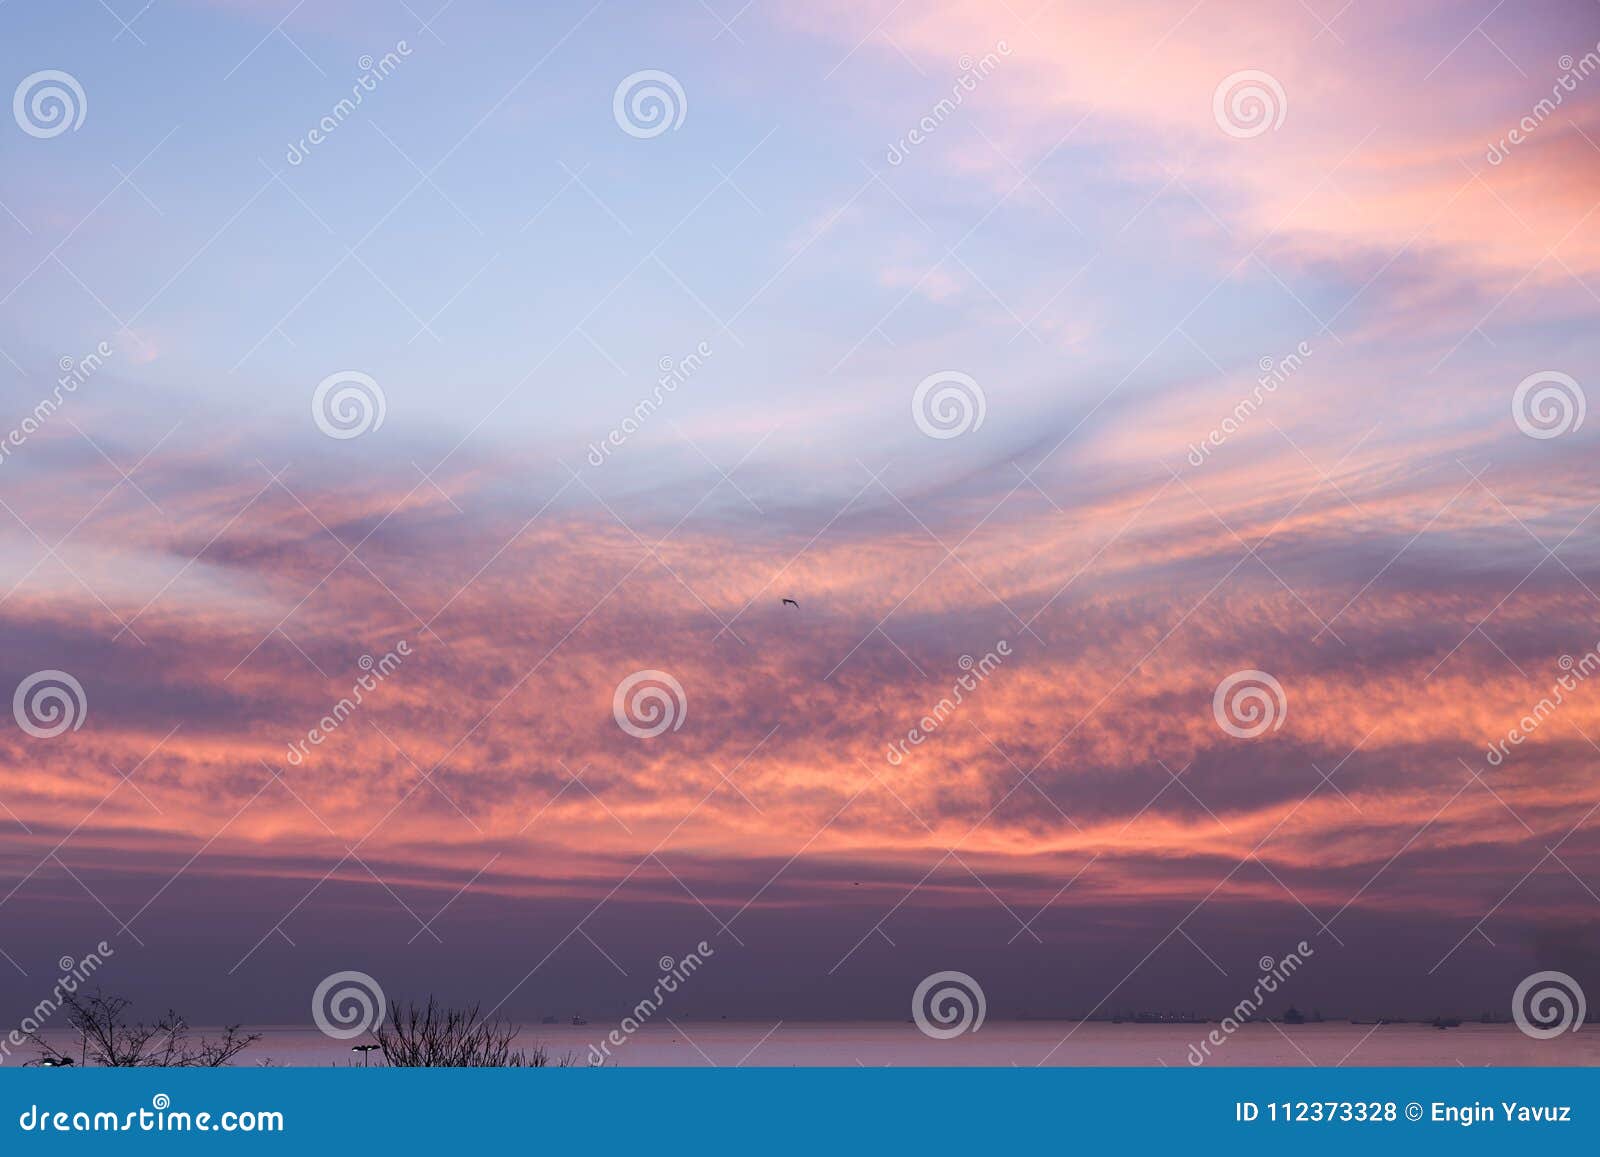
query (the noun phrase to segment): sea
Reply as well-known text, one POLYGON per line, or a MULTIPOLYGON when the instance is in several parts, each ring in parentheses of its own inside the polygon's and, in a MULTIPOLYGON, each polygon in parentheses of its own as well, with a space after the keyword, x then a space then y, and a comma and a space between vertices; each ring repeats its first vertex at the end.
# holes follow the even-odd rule
MULTIPOLYGON (((1543 1040, 1528 1037, 1513 1024, 1467 1023, 1443 1030, 1426 1023, 1361 1024, 1340 1021, 1295 1025, 1256 1021, 1225 1034, 1217 1024, 1184 1024, 989 1020, 978 1029, 947 1039, 928 1038, 913 1022, 650 1022, 629 1035, 610 1022, 524 1026, 517 1042, 520 1046, 544 1045, 553 1057, 570 1056, 576 1064, 589 1063, 614 1029, 625 1043, 610 1046, 604 1063, 623 1067, 766 1066, 1172 1066, 1592 1066, 1600 1064, 1600 1023, 1543 1040), (1207 1039, 1213 1031, 1224 1041, 1219 1046, 1207 1039)), ((235 1065, 312 1066, 362 1065, 362 1055, 350 1049, 368 1038, 341 1041, 302 1026, 256 1028, 262 1038, 236 1058, 235 1065)), ((381 1064, 381 1051, 369 1054, 370 1064, 381 1064)))

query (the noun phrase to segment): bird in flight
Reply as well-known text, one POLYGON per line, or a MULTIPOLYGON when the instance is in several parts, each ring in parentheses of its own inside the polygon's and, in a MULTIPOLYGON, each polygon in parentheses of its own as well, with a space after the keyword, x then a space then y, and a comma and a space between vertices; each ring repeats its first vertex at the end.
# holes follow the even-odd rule
POLYGON ((781 601, 783 605, 792 606, 798 609, 798 602, 794 599, 785 597, 781 601))

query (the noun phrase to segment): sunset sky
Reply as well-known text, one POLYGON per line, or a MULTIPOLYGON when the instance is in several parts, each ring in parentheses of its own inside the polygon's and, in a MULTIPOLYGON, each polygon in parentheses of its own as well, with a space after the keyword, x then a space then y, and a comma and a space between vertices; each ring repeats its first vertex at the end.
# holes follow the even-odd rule
POLYGON ((0 125, 0 694, 53 670, 81 684, 80 727, 42 738, 6 717, 0 748, 0 1003, 26 1010, 66 958, 112 944, 104 985, 201 1021, 300 1022, 317 980, 343 968, 525 1017, 629 1007, 660 959, 709 941, 718 955, 683 999, 684 1016, 905 1019, 912 986, 938 968, 980 977, 993 1016, 1230 1007, 1262 958, 1316 946, 1294 1001, 1355 1015, 1504 1012, 1516 980, 1541 967, 1600 980, 1600 685, 1582 659, 1600 647, 1600 415, 1581 415, 1600 378, 1600 10, 1594 0, 1064 4, 1024 0, 598 2, 77 0, 0 6, 5 91, 57 69, 81 86, 81 125, 0 125), (618 684, 644 670, 676 680, 675 728, 638 738, 613 713, 618 684), (319 382, 354 372, 377 383, 383 419, 331 438, 313 411, 319 382), (1266 672, 1283 690, 1261 735, 1223 728, 1213 696, 1235 672, 1266 672), (625 124, 618 86, 645 69, 670 75, 681 124, 625 124), (375 661, 408 650, 326 740, 289 755, 375 661), (915 401, 930 377, 983 400, 948 430, 915 401), (888 756, 965 674, 976 684, 928 735, 888 756), (34 428, 35 407, 91 354, 100 363, 34 428), (1225 99, 1238 73, 1269 108, 1225 99), (1561 704, 1520 728, 1565 675, 1561 704))

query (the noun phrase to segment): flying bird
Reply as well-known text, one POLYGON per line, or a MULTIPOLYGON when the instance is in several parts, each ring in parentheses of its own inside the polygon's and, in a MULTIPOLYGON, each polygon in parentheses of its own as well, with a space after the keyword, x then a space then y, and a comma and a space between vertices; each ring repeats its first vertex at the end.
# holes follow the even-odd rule
POLYGON ((798 602, 794 599, 785 597, 781 601, 783 605, 792 606, 798 609, 798 602))

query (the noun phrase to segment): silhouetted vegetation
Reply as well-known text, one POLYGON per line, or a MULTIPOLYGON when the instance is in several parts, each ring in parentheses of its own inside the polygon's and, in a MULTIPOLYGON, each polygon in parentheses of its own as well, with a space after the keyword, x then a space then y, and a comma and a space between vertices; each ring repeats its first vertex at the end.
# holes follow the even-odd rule
POLYGON ((241 1033, 239 1025, 225 1026, 221 1039, 191 1039, 186 1021, 173 1010, 151 1024, 127 1021, 123 1015, 133 1002, 123 997, 107 996, 97 991, 93 994, 66 994, 61 1006, 68 1027, 78 1035, 78 1049, 63 1049, 45 1040, 39 1031, 28 1033, 28 1039, 42 1050, 35 1064, 56 1066, 78 1064, 117 1067, 218 1067, 228 1064, 236 1055, 261 1038, 259 1033, 241 1033))
POLYGON ((477 1004, 461 1009, 442 1007, 431 996, 425 1005, 394 1002, 389 1021, 374 1034, 387 1064, 400 1067, 569 1067, 576 1063, 571 1053, 553 1059, 543 1044, 526 1049, 514 1046, 521 1029, 498 1017, 483 1017, 477 1004))

